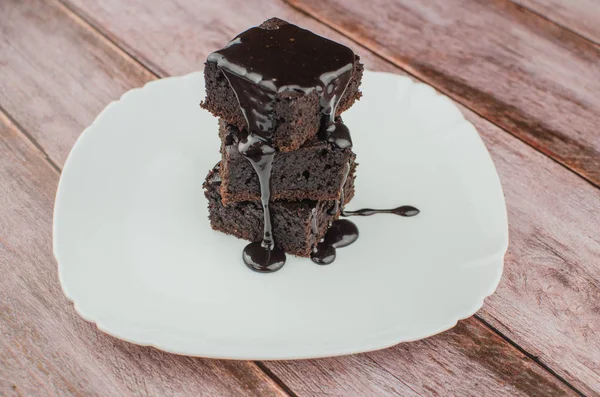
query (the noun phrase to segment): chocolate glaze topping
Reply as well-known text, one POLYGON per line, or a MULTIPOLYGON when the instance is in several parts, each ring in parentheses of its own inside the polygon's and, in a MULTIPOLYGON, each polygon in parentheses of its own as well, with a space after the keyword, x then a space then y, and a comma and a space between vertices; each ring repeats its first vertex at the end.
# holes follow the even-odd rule
POLYGON ((352 147, 349 131, 340 121, 335 121, 336 108, 350 80, 354 62, 354 53, 347 47, 290 24, 272 30, 252 28, 240 34, 223 49, 212 53, 208 58, 208 62, 216 62, 228 81, 236 96, 247 123, 248 137, 240 142, 238 149, 252 164, 259 178, 264 216, 264 231, 262 243, 250 243, 243 251, 244 262, 253 270, 268 272, 279 270, 285 262, 285 254, 275 246, 269 210, 271 169, 275 152, 271 140, 275 121, 272 113, 276 92, 297 91, 307 93, 316 91, 319 95, 323 118, 320 136, 340 148, 352 147))
POLYGON ((297 91, 307 93, 317 91, 327 127, 334 121, 336 107, 350 80, 354 61, 354 53, 349 48, 291 24, 287 24, 271 30, 257 27, 251 28, 239 35, 224 48, 209 55, 208 62, 216 62, 227 78, 238 99, 239 104, 248 123, 249 132, 269 139, 275 122, 272 118, 273 103, 276 92, 297 91))

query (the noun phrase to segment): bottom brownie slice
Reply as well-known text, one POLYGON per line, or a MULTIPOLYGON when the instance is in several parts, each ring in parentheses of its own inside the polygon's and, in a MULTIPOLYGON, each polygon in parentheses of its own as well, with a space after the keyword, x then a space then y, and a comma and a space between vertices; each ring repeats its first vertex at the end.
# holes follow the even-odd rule
MULTIPOLYGON (((277 200, 270 203, 270 208, 274 239, 277 246, 289 254, 306 257, 310 256, 312 249, 324 236, 331 222, 339 217, 339 212, 334 215, 328 213, 335 207, 335 201, 291 201, 277 200)), ((220 193, 221 178, 219 172, 219 164, 214 169, 210 171, 204 183, 205 195, 208 200, 210 226, 215 230, 254 242, 262 240, 263 228, 263 213, 261 203, 257 201, 250 201, 234 203, 223 205, 220 193)), ((346 204, 354 196, 354 176, 352 171, 344 188, 346 204)))

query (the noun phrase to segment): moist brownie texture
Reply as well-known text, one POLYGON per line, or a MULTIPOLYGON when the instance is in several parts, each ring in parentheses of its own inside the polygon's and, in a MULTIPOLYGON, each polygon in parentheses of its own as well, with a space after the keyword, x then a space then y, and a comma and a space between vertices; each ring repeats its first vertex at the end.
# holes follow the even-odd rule
MULTIPOLYGON (((321 107, 319 101, 319 94, 315 91, 308 93, 291 90, 286 90, 277 93, 273 104, 272 117, 274 125, 271 137, 273 146, 283 152, 297 149, 308 140, 316 135, 321 125, 321 107)), ((199 105, 225 121, 241 129, 246 129, 246 122, 235 95, 227 79, 215 62, 206 61, 204 70, 206 90, 206 99, 199 105)), ((360 62, 360 58, 355 55, 351 79, 336 109, 336 115, 340 115, 344 111, 351 107, 354 102, 362 96, 359 88, 363 71, 363 66, 360 62)), ((258 27, 268 30, 276 29, 289 23, 277 18, 271 18, 258 27)))
MULTIPOLYGON (((350 148, 341 150, 332 148, 327 142, 320 140, 315 136, 294 151, 277 153, 273 162, 270 183, 272 200, 339 200, 343 181, 350 165, 350 180, 353 176, 356 166, 355 161, 355 155, 350 148)), ((238 152, 238 142, 247 136, 245 129, 241 131, 236 127, 221 120, 219 126, 222 139, 222 159, 220 173, 222 179, 221 192, 223 203, 228 204, 232 202, 260 200, 260 186, 258 177, 251 163, 238 152)))
MULTIPOLYGON (((276 245, 287 253, 299 256, 308 257, 314 247, 324 236, 331 222, 339 217, 339 213, 332 215, 328 213, 335 205, 335 201, 319 201, 304 200, 300 201, 274 201, 270 203, 271 218, 276 245)), ((226 206, 222 204, 221 195, 221 178, 219 172, 219 163, 209 173, 204 183, 205 195, 209 203, 209 220, 213 229, 253 242, 262 240, 263 228, 263 213, 260 201, 252 201, 233 203, 226 206)), ((345 201, 348 202, 354 194, 353 176, 348 178, 345 191, 345 201)))

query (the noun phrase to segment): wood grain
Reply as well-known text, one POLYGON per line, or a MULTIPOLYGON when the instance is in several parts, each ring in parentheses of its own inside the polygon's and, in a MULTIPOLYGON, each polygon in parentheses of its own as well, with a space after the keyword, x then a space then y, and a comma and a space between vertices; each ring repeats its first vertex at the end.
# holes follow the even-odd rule
POLYGON ((471 318, 461 322, 452 330, 428 339, 412 343, 405 343, 389 349, 361 355, 304 361, 270 362, 266 364, 298 394, 315 396, 326 395, 354 396, 363 395, 414 396, 549 396, 577 395, 555 379, 547 378, 547 373, 475 319, 471 318))
POLYGON ((557 23, 600 45, 600 2, 597 0, 571 0, 567 1, 561 0, 511 0, 511 1, 529 9, 550 20, 557 23))
POLYGON ((600 123, 600 98, 597 94, 600 90, 600 47, 506 0, 432 0, 425 4, 408 0, 373 0, 367 7, 361 2, 348 2, 341 0, 288 0, 296 7, 323 21, 421 79, 429 83, 549 156, 564 164, 600 187, 600 141, 597 137, 597 127, 600 123))
POLYGON ((108 101, 116 99, 130 88, 142 85, 155 76, 124 57, 119 49, 100 36, 83 29, 79 23, 65 13, 63 7, 47 2, 4 0, 0 2, 0 63, 2 70, 0 81, 0 104, 9 114, 13 114, 20 124, 43 148, 52 161, 59 165, 63 164, 70 149, 83 127, 90 124, 93 119, 106 105, 108 101))
POLYGON ((510 247, 505 260, 504 274, 496 293, 487 299, 478 315, 528 352, 553 369, 576 387, 590 395, 600 395, 600 316, 600 237, 598 226, 600 222, 600 191, 540 153, 505 134, 465 109, 461 110, 477 127, 492 156, 502 180, 509 218, 510 247))
MULTIPOLYGON (((0 292, 0 395, 173 395, 183 393, 193 395, 285 395, 282 391, 252 363, 205 360, 170 355, 151 348, 134 346, 107 336, 78 317, 60 290, 51 249, 52 208, 58 175, 38 149, 27 140, 5 116, 0 114, 0 292)), ((19 121, 60 164, 85 124, 90 122, 98 111, 124 91, 151 78, 148 72, 124 58, 116 49, 83 29, 60 9, 41 1, 5 1, 0 3, 2 59, 1 106, 15 111, 19 121)))
POLYGON ((149 347, 140 347, 107 336, 79 317, 60 289, 51 247, 52 208, 59 175, 48 163, 41 152, 26 140, 4 115, 0 113, 0 275, 0 386, 0 396, 31 396, 149 396, 199 395, 206 396, 281 396, 286 395, 252 363, 198 359, 168 354, 149 347))
MULTIPOLYGON (((276 16, 302 26, 310 27, 313 31, 323 35, 334 36, 349 45, 353 45, 351 41, 335 34, 331 29, 278 0, 258 1, 227 0, 218 2, 204 2, 200 5, 192 0, 181 0, 170 2, 131 0, 125 4, 119 0, 105 0, 101 2, 90 2, 83 0, 60 0, 77 14, 133 56, 141 63, 161 76, 181 75, 202 69, 208 55, 213 51, 222 47, 224 43, 248 27, 257 25, 269 18, 276 16), (224 12, 224 10, 236 10, 236 12, 224 12)), ((365 56, 375 58, 370 52, 365 56)))
MULTIPOLYGON (((463 107, 462 111, 481 133, 495 161, 503 183, 509 214, 511 245, 505 267, 505 274, 498 290, 487 302, 479 315, 575 385, 591 394, 599 393, 600 375, 595 357, 600 356, 600 312, 597 307, 600 252, 597 229, 600 220, 597 209, 600 205, 598 191, 583 180, 463 107)), ((295 14, 281 3, 269 3, 262 7, 255 7, 241 1, 229 0, 219 3, 225 8, 240 11, 215 28, 215 22, 222 15, 209 8, 197 7, 195 2, 180 0, 174 9, 160 2, 129 1, 128 12, 119 12, 122 8, 117 0, 92 4, 79 0, 69 0, 71 6, 85 15, 94 15, 93 22, 104 32, 125 47, 134 46, 141 62, 155 64, 166 73, 184 73, 195 69, 199 53, 203 57, 242 30, 273 15, 281 16, 355 48, 370 68, 396 72, 400 70, 306 16, 295 14), (194 46, 176 47, 174 41, 182 36, 194 41, 194 46), (196 36, 196 31, 210 31, 208 40, 196 36), (170 49, 176 61, 162 55, 170 49), (155 22, 150 28, 139 20, 155 22)))

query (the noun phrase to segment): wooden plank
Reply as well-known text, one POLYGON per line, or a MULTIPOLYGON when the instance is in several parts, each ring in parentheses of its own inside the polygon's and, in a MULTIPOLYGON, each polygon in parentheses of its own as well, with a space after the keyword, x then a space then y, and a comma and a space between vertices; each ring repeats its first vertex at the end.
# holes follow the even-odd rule
POLYGON ((149 347, 136 346, 105 335, 79 317, 61 291, 51 250, 52 210, 58 174, 48 163, 41 152, 30 143, 4 115, 0 112, 0 275, 0 386, 0 395, 89 396, 171 396, 175 395, 230 396, 281 396, 285 395, 254 363, 198 359, 168 354, 149 347))
MULTIPOLYGON (((167 354, 151 348, 137 347, 104 335, 78 317, 59 289, 51 249, 52 208, 58 176, 34 145, 29 144, 6 117, 2 116, 0 147, 0 268, 0 357, 0 394, 29 395, 40 393, 47 395, 173 395, 183 390, 202 395, 285 395, 282 391, 252 363, 192 359, 167 354)), ((5 1, 0 3, 1 46, 3 71, 0 81, 2 106, 14 110, 21 124, 29 126, 31 133, 45 149, 62 163, 75 138, 100 109, 126 89, 145 82, 151 74, 129 61, 123 61, 123 55, 69 18, 61 9, 41 1, 5 1)))
MULTIPOLYGON (((134 9, 127 9, 125 14, 129 15, 128 25, 134 26, 134 28, 115 26, 129 33, 123 37, 135 37, 140 41, 139 48, 151 48, 148 43, 162 43, 161 36, 171 37, 168 35, 164 35, 164 31, 171 31, 175 35, 181 37, 181 35, 188 31, 201 35, 198 31, 199 27, 212 25, 207 22, 202 21, 212 21, 213 26, 217 22, 219 17, 212 15, 205 9, 201 12, 195 13, 196 8, 193 3, 185 4, 179 3, 179 8, 184 7, 184 14, 190 16, 179 21, 179 25, 186 25, 180 29, 176 26, 162 26, 163 15, 168 15, 169 9, 160 7, 170 7, 157 2, 151 6, 148 12, 154 12, 157 16, 147 15, 143 12, 138 12, 134 9), (152 20, 156 22, 153 25, 137 23, 138 20, 152 20), (137 33, 132 32, 130 29, 134 29, 137 33), (201 18, 197 21, 195 18, 201 18), (151 25, 152 29, 148 29, 151 25), (176 30, 168 30, 172 28, 176 30)), ((293 13, 293 10, 280 3, 273 3, 260 8, 247 3, 228 0, 229 1, 220 3, 220 8, 235 9, 239 11, 236 15, 240 16, 236 26, 231 27, 231 31, 221 32, 221 43, 225 41, 238 31, 252 24, 255 24, 268 17, 274 15, 279 15, 284 17, 327 35, 335 39, 339 38, 323 26, 310 19, 305 16, 293 13), (256 20, 246 21, 242 20, 244 18, 252 18, 256 20)), ((221 44, 211 47, 205 44, 192 53, 174 53, 180 51, 179 47, 174 47, 173 57, 183 59, 193 59, 197 52, 202 52, 206 54, 221 44)), ((365 54, 365 58, 371 66, 375 66, 379 68, 391 68, 388 64, 382 62, 376 57, 364 51, 360 51, 361 55, 365 54)), ((551 325, 554 317, 546 318, 532 331, 543 331, 543 328, 551 325)), ((460 385, 461 379, 452 379, 444 381, 443 390, 451 390, 455 383, 460 385)), ((31 110, 27 109, 16 109, 14 116, 19 120, 28 117, 27 113, 36 109, 31 110)), ((105 21, 108 25, 119 18, 119 15, 114 15, 107 13, 105 21)), ((467 114, 470 119, 475 120, 490 129, 490 124, 471 114, 467 114)), ((176 65, 170 65, 162 64, 160 56, 152 59, 162 65, 163 69, 169 71, 169 68, 175 68, 176 65)), ((555 165, 559 170, 575 179, 580 180, 571 174, 550 161, 540 156, 546 162, 555 165)), ((386 372, 381 366, 377 365, 377 372, 375 376, 387 377, 386 372)), ((196 61, 188 61, 182 68, 181 72, 190 71, 183 68, 194 67, 196 61)), ((529 343, 535 345, 538 336, 527 334, 522 337, 531 338, 529 343)), ((367 370, 372 370, 369 368, 356 367, 351 369, 357 374, 367 370)), ((482 339, 476 336, 471 336, 471 338, 465 340, 465 344, 474 343, 470 341, 482 339)), ((443 366, 431 369, 435 373, 443 371, 443 366)), ((470 369, 481 365, 473 361, 469 367, 470 369)), ((530 192, 525 192, 527 197, 531 198, 536 197, 530 192)), ((116 3, 112 11, 118 13, 118 4, 116 3)), ((169 38, 164 49, 173 44, 169 38)), ((493 134, 503 135, 500 130, 495 129, 493 134)), ((20 44, 24 46, 32 45, 26 41, 20 44)), ((588 312, 587 305, 582 316, 586 316, 588 312)), ((115 33, 105 28, 105 32, 115 35, 115 33)), ((78 59, 76 58, 68 61, 70 62, 77 63, 78 59)), ((98 18, 102 17, 101 13, 93 14, 98 18)), ((29 52, 34 53, 39 52, 34 48, 29 52)), ((511 138, 516 145, 521 145, 516 140, 511 138)), ((496 360, 496 357, 489 357, 488 360, 496 360)), ((74 57, 80 56, 74 50, 74 57)), ((163 57, 165 63, 170 60, 163 57)), ((554 361, 550 360, 550 364, 556 364, 554 361)), ((102 4, 110 5, 109 1, 102 4)), ((89 67, 94 69, 94 64, 89 67)), ((355 381, 360 383, 360 378, 355 381)), ((127 3, 129 7, 133 3, 127 3)), ((46 91, 42 95, 48 95, 46 91)), ((507 322, 510 324, 510 317, 507 322)), ((315 386, 318 387, 318 380, 315 386)), ((60 117, 65 117, 63 113, 60 117)), ((83 125, 77 127, 81 129, 83 125)), ((559 234, 558 238, 563 238, 559 234)), ((530 304, 530 302, 525 302, 525 304, 530 304)), ((95 7, 97 4, 90 5, 95 7)), ((545 347, 541 346, 542 351, 545 347)), ((492 362, 487 365, 491 366, 492 362)), ((139 53, 143 52, 139 49, 139 53)), ((94 91, 90 91, 95 95, 94 91)), ((51 93, 49 95, 56 95, 51 93)), ((397 383, 401 381, 396 380, 397 383)))
MULTIPOLYGON (((161 76, 181 75, 202 69, 208 55, 246 28, 257 25, 269 18, 276 16, 298 25, 310 27, 313 31, 323 35, 332 36, 333 30, 277 0, 265 1, 255 1, 228 0, 213 3, 207 2, 199 6, 197 2, 190 0, 171 2, 132 0, 125 3, 119 0, 108 0, 100 2, 90 2, 83 0, 60 0, 98 30, 132 55, 141 63, 161 76), (224 12, 224 10, 243 10, 239 12, 224 12)), ((345 39, 340 35, 334 36, 347 44, 352 46, 352 41, 345 39)), ((374 57, 371 53, 366 53, 367 58, 374 57)))
POLYGON ((504 275, 495 294, 488 298, 478 315, 579 389, 590 395, 600 395, 600 325, 600 236, 597 229, 600 224, 600 191, 560 165, 506 134, 463 108, 463 113, 477 127, 493 158, 503 184, 509 218, 510 247, 505 260, 504 275))
POLYGON ((74 19, 66 15, 63 8, 46 2, 3 0, 0 5, 0 63, 3 69, 0 78, 0 104, 9 114, 13 114, 26 131, 42 146, 52 161, 59 165, 63 164, 70 149, 83 127, 90 124, 93 119, 107 104, 132 87, 140 86, 154 77, 151 73, 126 59, 119 49, 100 36, 85 29, 74 19))
POLYGON ((494 123, 551 157, 564 164, 600 187, 600 141, 597 137, 597 127, 600 123, 600 76, 600 47, 506 0, 432 0, 425 4, 408 0, 374 0, 365 8, 362 3, 339 0, 288 0, 292 5, 328 24, 421 79, 431 84, 494 123))
MULTIPOLYGON (((597 190, 559 165, 529 148, 464 107, 462 111, 481 133, 495 161, 503 183, 509 212, 511 244, 505 267, 505 275, 497 292, 487 302, 480 314, 486 320, 568 380, 591 394, 596 393, 600 381, 598 368, 594 361, 600 354, 600 339, 596 331, 600 313, 593 299, 598 297, 598 268, 600 247, 595 229, 600 222, 596 209, 600 207, 597 190), (561 314, 574 312, 571 318, 561 314)), ((304 15, 295 14, 280 3, 266 3, 260 7, 234 0, 220 1, 220 7, 240 11, 221 24, 216 22, 223 16, 216 10, 198 7, 191 1, 178 1, 177 12, 161 2, 130 1, 125 13, 117 0, 91 4, 82 0, 69 0, 72 7, 85 15, 94 15, 93 22, 104 32, 126 47, 136 44, 136 54, 141 62, 156 64, 167 73, 184 73, 195 69, 206 55, 243 29, 273 15, 278 15, 354 47, 370 68, 397 72, 401 71, 368 51, 304 15), (190 38, 195 44, 176 48, 175 41, 182 37, 190 38), (171 48, 175 62, 162 55, 171 48), (209 39, 197 32, 208 31, 209 39), (151 26, 138 20, 155 22, 151 26)))
POLYGON ((270 362, 265 364, 299 395, 319 396, 324 395, 347 396, 370 395, 403 396, 446 396, 450 394, 458 396, 554 396, 575 395, 577 394, 554 378, 549 378, 546 372, 475 319, 471 318, 461 322, 452 330, 425 340, 399 345, 393 348, 361 355, 304 361, 270 362))
POLYGON ((511 1, 529 9, 550 20, 557 23, 600 45, 600 3, 596 0, 571 0, 567 1, 561 0, 511 0, 511 1))

